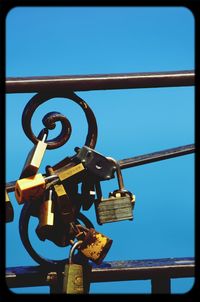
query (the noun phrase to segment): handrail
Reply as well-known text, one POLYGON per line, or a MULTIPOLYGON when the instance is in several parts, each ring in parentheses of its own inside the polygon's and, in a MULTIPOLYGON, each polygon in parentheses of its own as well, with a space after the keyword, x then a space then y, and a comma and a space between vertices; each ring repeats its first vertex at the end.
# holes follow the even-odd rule
POLYGON ((42 91, 51 91, 55 89, 79 91, 96 90, 117 89, 140 88, 170 87, 186 86, 190 86, 194 85, 195 78, 195 74, 193 70, 183 70, 185 71, 153 72, 129 73, 103 74, 92 75, 54 76, 46 76, 24 77, 8 77, 6 80, 6 93, 26 93, 42 91))
POLYGON ((191 145, 186 145, 178 147, 155 152, 147 154, 137 156, 130 158, 124 159, 119 161, 120 168, 123 169, 124 169, 137 166, 155 162, 172 158, 185 155, 190 154, 195 152, 195 145, 193 144, 189 144, 191 145))

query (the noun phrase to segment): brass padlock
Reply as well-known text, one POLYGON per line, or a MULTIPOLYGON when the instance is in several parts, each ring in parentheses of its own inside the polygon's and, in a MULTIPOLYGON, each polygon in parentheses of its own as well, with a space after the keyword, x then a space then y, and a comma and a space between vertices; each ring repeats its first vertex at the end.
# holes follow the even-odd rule
POLYGON ((81 178, 81 177, 85 171, 85 169, 82 163, 81 162, 75 163, 76 162, 71 162, 67 164, 67 165, 56 171, 56 173, 58 176, 61 182, 64 181, 69 180, 73 180, 78 177, 80 180, 81 178))
MULTIPOLYGON (((46 185, 46 190, 44 194, 43 200, 39 201, 39 208, 35 216, 39 218, 39 224, 36 229, 36 232, 40 240, 44 241, 45 239, 49 240, 58 246, 64 247, 70 244, 71 235, 70 228, 69 224, 64 223, 60 212, 60 208, 57 201, 56 197, 54 193, 54 181, 56 184, 57 180, 55 179, 46 185)), ((36 205, 38 208, 37 204, 36 205)))
MULTIPOLYGON (((66 191, 65 188, 62 183, 60 184, 56 184, 52 186, 54 199, 57 205, 57 209, 64 225, 66 225, 74 221, 75 217, 74 218, 73 205, 72 201, 69 197, 69 196, 66 191)), ((49 175, 54 175, 55 173, 52 167, 47 165, 46 170, 49 175)))
POLYGON ((89 262, 80 263, 76 263, 71 259, 73 258, 75 249, 81 244, 81 241, 78 241, 71 247, 70 252, 69 259, 69 263, 65 265, 63 283, 63 293, 70 294, 81 294, 88 293, 89 291, 90 277, 91 269, 92 267, 87 263, 89 262))
POLYGON ((26 201, 33 201, 38 199, 39 198, 44 194, 46 182, 53 179, 58 179, 57 175, 53 175, 46 177, 45 177, 41 174, 36 174, 36 175, 21 179, 17 180, 15 186, 15 196, 19 204, 21 204, 25 202, 26 201))
POLYGON ((46 128, 40 132, 40 133, 38 137, 39 141, 38 142, 31 150, 28 155, 24 166, 22 172, 20 176, 20 178, 24 178, 37 174, 39 168, 41 164, 45 152, 47 147, 47 143, 45 143, 48 133, 48 129, 46 128))
POLYGON ((114 222, 125 220, 133 220, 133 210, 135 202, 135 195, 134 195, 129 191, 125 190, 121 171, 120 167, 117 161, 111 158, 108 158, 116 163, 116 168, 117 176, 119 187, 120 188, 110 193, 109 194, 109 198, 107 199, 103 199, 101 195, 95 202, 95 206, 96 214, 97 221, 100 225, 105 223, 114 222))
POLYGON ((39 213, 39 224, 36 229, 36 232, 40 240, 45 240, 49 234, 50 233, 52 233, 54 225, 54 206, 52 198, 52 189, 45 191, 44 201, 41 203, 39 213))
POLYGON ((5 216, 6 222, 12 222, 14 219, 14 212, 12 204, 11 204, 7 190, 5 188, 5 196, 6 206, 5 211, 6 209, 5 216))
POLYGON ((77 226, 85 233, 84 236, 85 237, 81 236, 82 243, 80 244, 78 248, 83 255, 92 261, 97 264, 101 264, 101 263, 107 254, 112 244, 113 240, 109 238, 101 233, 97 232, 95 229, 91 228, 89 229, 80 225, 77 226))

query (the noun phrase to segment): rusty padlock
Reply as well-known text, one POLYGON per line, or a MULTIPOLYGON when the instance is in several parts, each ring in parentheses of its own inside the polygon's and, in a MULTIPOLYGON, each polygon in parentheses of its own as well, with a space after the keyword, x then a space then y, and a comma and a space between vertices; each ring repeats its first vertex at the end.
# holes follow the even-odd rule
POLYGON ((96 231, 94 228, 89 228, 84 227, 81 225, 77 225, 78 229, 80 230, 80 234, 77 234, 77 238, 81 240, 82 242, 79 246, 78 248, 83 255, 92 261, 97 264, 101 264, 108 252, 111 247, 113 240, 101 233, 96 231))

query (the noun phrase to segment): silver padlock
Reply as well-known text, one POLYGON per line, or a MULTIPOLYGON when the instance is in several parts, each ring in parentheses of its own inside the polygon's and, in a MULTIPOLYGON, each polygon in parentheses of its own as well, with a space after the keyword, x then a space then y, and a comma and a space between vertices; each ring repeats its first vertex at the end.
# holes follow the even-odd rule
POLYGON ((109 198, 105 199, 101 198, 96 200, 95 203, 96 216, 98 224, 102 224, 111 222, 115 222, 125 220, 133 220, 133 210, 135 202, 135 195, 125 189, 122 175, 121 170, 119 164, 115 159, 108 157, 108 159, 114 162, 115 162, 117 177, 118 181, 119 189, 116 190, 110 193, 109 194, 109 198))

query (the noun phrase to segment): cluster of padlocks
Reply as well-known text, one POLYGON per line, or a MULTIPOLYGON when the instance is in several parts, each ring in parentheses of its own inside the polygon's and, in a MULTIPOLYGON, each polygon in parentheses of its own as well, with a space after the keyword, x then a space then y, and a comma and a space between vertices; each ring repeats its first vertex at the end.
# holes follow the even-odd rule
MULTIPOLYGON (((84 293, 88 291, 88 284, 85 280, 91 270, 89 260, 98 265, 102 263, 112 244, 112 239, 97 231, 93 228, 82 225, 77 219, 80 210, 87 211, 94 204, 97 222, 101 225, 107 223, 133 219, 133 210, 135 202, 135 197, 132 193, 125 189, 120 167, 117 161, 110 157, 106 157, 85 145, 81 148, 75 147, 75 155, 62 161, 62 165, 57 164, 56 167, 46 166, 46 174, 38 173, 47 145, 48 130, 45 128, 40 133, 38 137, 38 142, 29 153, 21 174, 15 185, 15 196, 18 203, 21 204, 28 203, 31 207, 31 215, 37 217, 39 221, 36 231, 37 236, 43 241, 47 239, 61 247, 71 245, 69 258, 66 262, 63 283, 63 293, 84 293), (101 181, 109 180, 115 177, 116 174, 119 188, 110 193, 108 198, 102 198, 101 181), (73 253, 77 249, 79 258, 73 253), (80 191, 79 186, 81 186, 81 193, 80 191)), ((6 218, 7 222, 13 221, 13 209, 6 191, 6 218)))

